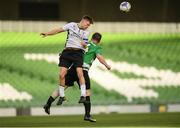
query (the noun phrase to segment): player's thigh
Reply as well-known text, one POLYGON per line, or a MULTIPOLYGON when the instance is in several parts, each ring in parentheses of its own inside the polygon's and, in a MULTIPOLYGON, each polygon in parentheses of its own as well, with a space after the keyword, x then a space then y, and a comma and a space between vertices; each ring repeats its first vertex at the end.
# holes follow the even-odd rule
POLYGON ((71 57, 72 59, 70 52, 71 51, 64 50, 63 51, 60 56, 59 58, 59 62, 58 66, 60 67, 64 67, 69 68, 71 66, 72 62, 71 57))
POLYGON ((82 67, 83 63, 83 56, 84 54, 82 50, 77 50, 79 51, 75 51, 73 57, 74 55, 73 63, 76 68, 78 67, 82 67))

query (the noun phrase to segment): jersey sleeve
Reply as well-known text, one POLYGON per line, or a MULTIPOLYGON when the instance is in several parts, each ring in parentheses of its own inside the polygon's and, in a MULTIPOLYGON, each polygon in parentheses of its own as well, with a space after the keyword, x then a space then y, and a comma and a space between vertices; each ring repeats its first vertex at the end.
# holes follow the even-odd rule
POLYGON ((96 51, 96 56, 98 54, 102 55, 102 48, 100 47, 98 47, 96 51))
POLYGON ((65 25, 61 28, 63 28, 63 30, 67 31, 68 30, 72 27, 74 23, 72 22, 70 23, 69 23, 65 25))

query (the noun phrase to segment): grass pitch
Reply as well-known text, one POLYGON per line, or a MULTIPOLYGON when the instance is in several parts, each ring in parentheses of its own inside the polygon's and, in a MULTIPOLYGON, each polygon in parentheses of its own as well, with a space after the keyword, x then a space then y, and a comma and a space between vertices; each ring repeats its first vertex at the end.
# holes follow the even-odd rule
POLYGON ((180 113, 145 113, 141 114, 102 114, 93 116, 97 119, 96 123, 87 122, 83 121, 83 117, 82 115, 70 116, 30 116, 8 117, 1 117, 0 120, 0 127, 50 127, 180 127, 180 113))

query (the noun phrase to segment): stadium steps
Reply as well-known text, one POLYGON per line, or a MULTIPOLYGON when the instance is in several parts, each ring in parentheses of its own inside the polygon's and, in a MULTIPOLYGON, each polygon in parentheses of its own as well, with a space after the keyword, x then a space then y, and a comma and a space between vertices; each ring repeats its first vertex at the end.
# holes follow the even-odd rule
MULTIPOLYGON (((18 101, 20 100, 12 101, 0 101, 0 107, 4 107, 11 106, 19 107, 38 106, 42 106, 46 101, 49 96, 53 90, 57 88, 57 85, 55 84, 50 83, 48 80, 41 80, 37 78, 33 77, 29 77, 28 75, 20 75, 19 73, 15 72, 9 72, 8 70, 2 69, 4 70, 0 70, 0 77, 1 77, 0 81, 1 83, 6 82, 10 84, 15 88, 20 91, 25 91, 32 95, 34 97, 33 98, 30 102, 26 101, 18 101)), ((95 104, 106 104, 117 103, 115 104, 121 103, 120 101, 126 102, 126 98, 120 95, 115 92, 108 91, 98 85, 92 81, 92 93, 93 91, 92 98, 92 103, 95 104)), ((68 101, 64 104, 65 106, 74 105, 79 105, 78 102, 80 96, 80 92, 78 88, 78 86, 74 86, 74 87, 67 89, 66 94, 68 101)))
MULTIPOLYGON (((33 53, 39 53, 50 52, 48 53, 58 52, 59 49, 63 47, 63 45, 47 45, 49 42, 45 45, 40 44, 33 46, 29 46, 25 44, 20 47, 11 47, 11 45, 8 47, 0 47, 0 82, 7 82, 9 83, 19 90, 24 90, 32 94, 36 99, 33 99, 31 103, 26 101, 19 101, 15 102, 9 101, 5 102, 0 100, 0 107, 15 106, 21 107, 30 106, 42 106, 48 97, 52 90, 53 90, 57 87, 56 85, 58 78, 58 67, 55 66, 43 61, 34 62, 32 61, 26 61, 23 57, 24 53, 28 53, 29 51, 33 53)), ((180 72, 180 62, 179 53, 180 49, 179 40, 179 35, 174 37, 164 35, 154 38, 149 39, 143 38, 140 41, 138 38, 134 40, 124 41, 108 42, 104 41, 102 45, 104 50, 103 55, 108 58, 112 59, 114 61, 125 61, 129 63, 133 63, 137 64, 141 66, 153 66, 159 69, 169 69, 176 72, 180 72), (111 48, 111 50, 108 49, 111 48)), ((163 103, 180 103, 180 87, 153 87, 149 88, 158 92, 159 96, 157 99, 153 98, 135 98, 129 103, 125 97, 113 91, 108 91, 101 87, 96 83, 92 80, 92 100, 93 104, 131 104, 152 103, 156 104, 163 103)), ((80 93, 77 86, 67 90, 67 94, 69 101, 64 105, 76 105, 79 98, 80 93)), ((125 78, 139 78, 139 76, 135 76, 132 74, 119 74, 115 73, 116 75, 121 76, 125 78)), ((14 43, 7 37, 7 43, 9 42, 14 43)), ((17 43, 23 39, 17 38, 17 43)), ((21 38, 21 34, 17 36, 21 38)), ((24 38, 23 42, 27 41, 24 38)))

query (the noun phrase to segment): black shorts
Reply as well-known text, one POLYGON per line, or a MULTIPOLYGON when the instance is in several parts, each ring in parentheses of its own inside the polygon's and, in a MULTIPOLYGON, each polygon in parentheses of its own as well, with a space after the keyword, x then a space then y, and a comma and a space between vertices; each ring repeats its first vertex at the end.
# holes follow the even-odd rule
MULTIPOLYGON (((68 71, 65 77, 65 85, 69 87, 69 86, 73 86, 75 81, 76 82, 78 82, 76 83, 80 86, 78 77, 76 71, 76 69, 73 65, 68 71)), ((86 88, 87 89, 85 90, 90 89, 90 79, 88 73, 88 71, 84 70, 83 69, 83 73, 85 80, 86 88)))
POLYGON ((73 63, 74 67, 82 67, 83 63, 83 59, 84 51, 80 49, 79 50, 65 49, 64 49, 61 54, 59 58, 59 64, 57 64, 61 67, 64 67, 69 68, 73 63))

